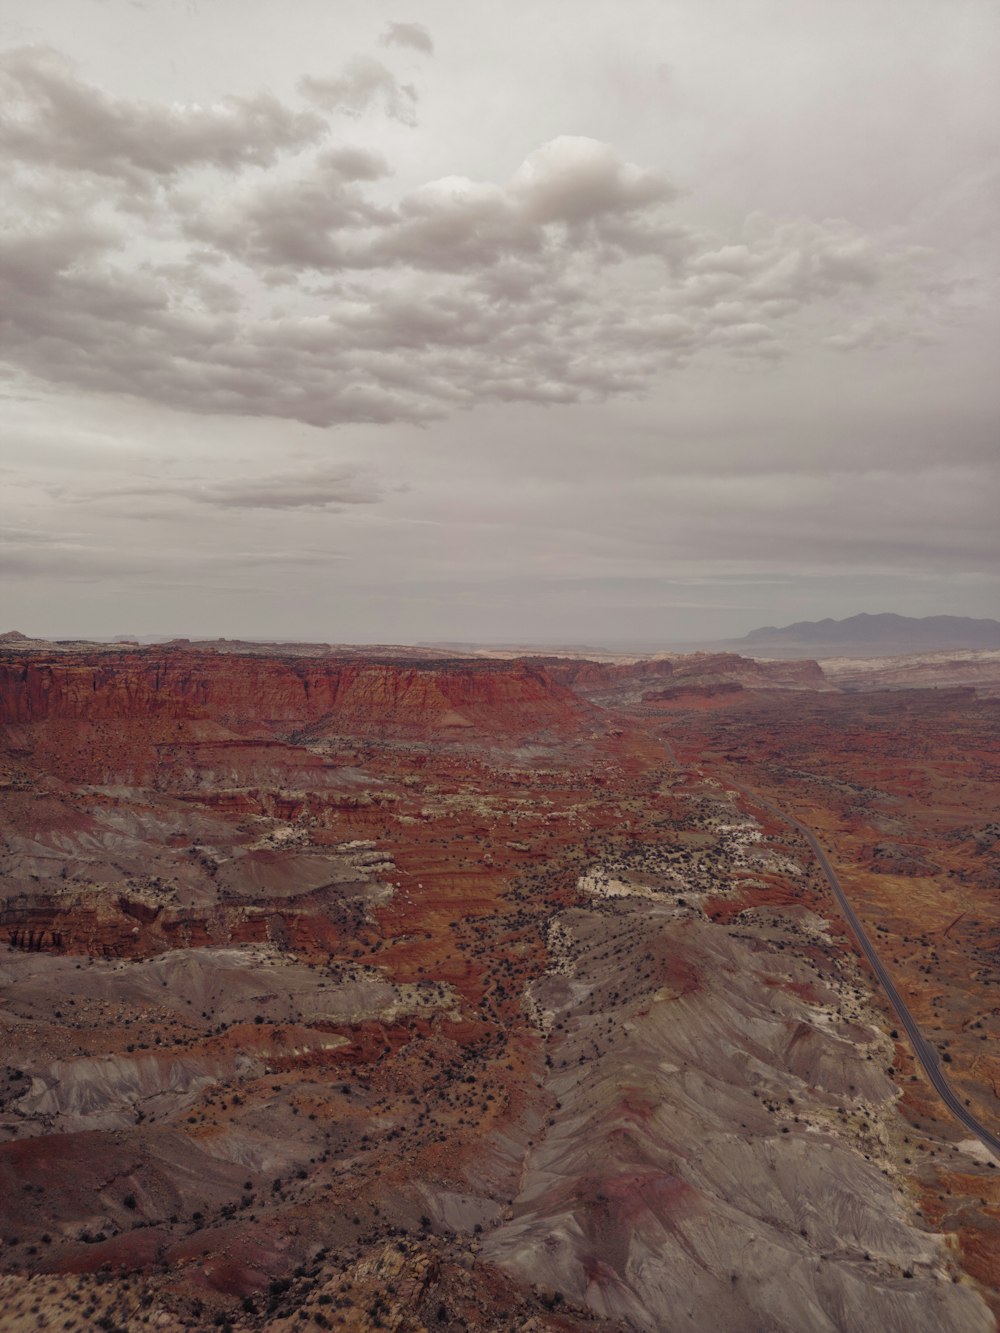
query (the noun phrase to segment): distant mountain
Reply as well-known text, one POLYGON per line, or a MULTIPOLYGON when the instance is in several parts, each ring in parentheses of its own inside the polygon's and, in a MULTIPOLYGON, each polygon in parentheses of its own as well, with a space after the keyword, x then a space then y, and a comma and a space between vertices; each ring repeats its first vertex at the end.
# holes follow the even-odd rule
POLYGON ((798 622, 784 627, 769 626, 756 629, 734 643, 740 650, 764 655, 793 656, 825 654, 839 656, 871 656, 956 650, 1000 649, 1000 621, 945 615, 916 618, 889 613, 875 614, 862 613, 845 619, 798 622))

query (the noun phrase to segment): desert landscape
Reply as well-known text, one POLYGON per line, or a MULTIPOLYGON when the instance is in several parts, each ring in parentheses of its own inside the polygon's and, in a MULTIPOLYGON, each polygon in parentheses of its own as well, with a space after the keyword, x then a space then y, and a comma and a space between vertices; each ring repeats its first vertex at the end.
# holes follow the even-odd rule
POLYGON ((993 0, 620 0, 412 0, 3 0, 0 20, 0 1333, 1000 1333, 1000 451, 998 172, 1000 8, 993 0))
POLYGON ((1000 1126, 998 841, 996 696, 969 662, 974 683, 913 686, 898 662, 844 675, 809 661, 771 662, 714 654, 644 660, 448 657, 231 644, 49 644, 8 633, 0 649, 2 812, 0 1174, 3 1328, 724 1329, 993 1330, 1000 1310, 1000 1182, 994 1155, 941 1105, 847 928, 806 842, 751 793, 794 815, 816 833, 953 1085, 984 1126, 1000 1126))

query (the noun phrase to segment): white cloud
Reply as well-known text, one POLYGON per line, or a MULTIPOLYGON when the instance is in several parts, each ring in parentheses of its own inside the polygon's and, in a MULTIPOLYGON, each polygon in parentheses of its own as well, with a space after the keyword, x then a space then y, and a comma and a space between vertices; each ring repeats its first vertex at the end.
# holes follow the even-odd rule
POLYGON ((676 197, 677 191, 669 182, 631 163, 621 161, 609 145, 590 138, 564 135, 552 140, 529 155, 515 173, 511 183, 511 193, 520 200, 527 216, 537 222, 585 223, 606 214, 626 214, 676 197))

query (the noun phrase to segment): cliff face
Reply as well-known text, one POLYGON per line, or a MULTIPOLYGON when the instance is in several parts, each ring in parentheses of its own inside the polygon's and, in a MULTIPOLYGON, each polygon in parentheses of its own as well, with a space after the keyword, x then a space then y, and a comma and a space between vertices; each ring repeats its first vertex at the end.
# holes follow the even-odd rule
POLYGON ((727 686, 761 689, 791 689, 828 690, 832 687, 816 661, 760 661, 730 653, 697 653, 672 659, 654 658, 628 663, 603 663, 580 660, 547 661, 545 665, 556 680, 569 685, 583 696, 604 704, 624 704, 655 700, 671 700, 727 686), (666 690, 649 692, 649 686, 666 684, 666 690))
POLYGON ((711 685, 730 682, 761 688, 798 688, 820 690, 831 688, 820 665, 812 660, 779 661, 775 660, 762 661, 729 653, 715 654, 696 654, 675 661, 674 680, 678 683, 690 681, 699 685, 711 685))
POLYGON ((556 659, 546 662, 546 666, 555 679, 582 691, 595 690, 606 690, 640 681, 654 681, 673 676, 674 662, 664 658, 653 658, 629 663, 596 662, 582 659, 556 659))
POLYGON ((260 728, 274 732, 317 725, 339 734, 411 735, 451 728, 519 732, 574 723, 581 707, 567 686, 556 682, 544 666, 526 662, 421 665, 204 654, 161 650, 149 652, 104 654, 97 652, 69 658, 7 655, 0 665, 0 725, 69 721, 124 723, 149 719, 208 722, 229 729, 260 728))
POLYGON ((602 692, 662 681, 708 685, 732 680, 746 685, 821 688, 828 684, 815 661, 759 662, 729 653, 613 664, 578 661, 382 661, 225 654, 159 647, 150 650, 51 654, 7 651, 0 660, 0 725, 62 721, 95 722, 154 720, 211 723, 227 729, 262 728, 272 733, 317 726, 336 734, 413 735, 450 728, 519 733, 541 728, 571 726, 579 720, 582 705, 576 692, 602 692))

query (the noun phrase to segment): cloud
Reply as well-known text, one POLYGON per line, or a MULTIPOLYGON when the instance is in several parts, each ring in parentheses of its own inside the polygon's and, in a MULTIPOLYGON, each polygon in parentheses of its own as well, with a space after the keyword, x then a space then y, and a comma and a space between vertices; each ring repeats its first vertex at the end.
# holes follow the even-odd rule
POLYGON ((321 43, 310 24, 288 24, 277 46, 260 5, 241 6, 239 41, 210 4, 179 25, 149 9, 143 34, 119 6, 92 6, 84 30, 58 21, 73 6, 12 0, 28 29, 81 58, 75 68, 52 53, 0 58, 0 390, 7 390, 3 458, 7 623, 56 633, 118 631, 384 639, 686 637, 683 607, 703 595, 730 607, 710 634, 866 609, 989 614, 996 567, 995 231, 984 128, 996 97, 981 24, 941 26, 947 6, 839 7, 820 33, 812 6, 801 24, 726 0, 730 24, 704 5, 673 30, 664 67, 662 6, 640 5, 609 46, 606 12, 592 2, 563 24, 545 14, 457 6, 442 28, 430 10, 395 11, 429 24, 438 61, 378 17, 366 50, 388 74, 352 78, 354 48, 321 43), (295 91, 303 73, 331 83, 320 106, 295 91), (411 79, 422 98, 400 95, 409 127, 384 110, 411 79), (159 55, 138 69, 131 55, 145 39, 159 55), (890 59, 905 31, 906 60, 890 59))
MULTIPOLYGON (((9 541, 0 534, 0 571, 12 578, 50 580, 63 583, 95 583, 112 587, 189 587, 200 590, 212 586, 227 589, 242 587, 246 591, 259 591, 269 569, 295 568, 305 575, 350 560, 344 553, 316 548, 269 548, 213 550, 200 543, 192 550, 179 545, 153 548, 131 543, 127 547, 82 536, 73 537, 39 534, 31 540, 9 541), (254 570, 255 580, 250 586, 245 584, 247 569, 254 570)), ((283 572, 278 585, 287 577, 283 572)))
POLYGON ((416 124, 415 108, 418 100, 417 92, 411 84, 401 85, 385 65, 372 57, 358 56, 351 60, 337 76, 327 77, 303 76, 298 85, 300 93, 308 100, 324 110, 358 117, 378 103, 386 115, 408 125, 416 124))
POLYGON ((65 544, 67 537, 66 533, 57 539, 51 533, 39 530, 6 526, 0 526, 0 548, 13 548, 47 546, 55 544, 65 544))
POLYGON ((346 181, 377 180, 390 174, 389 165, 381 154, 349 144, 339 144, 323 151, 316 157, 316 165, 321 168, 329 168, 346 181))
POLYGON ((320 154, 302 173, 287 179, 252 183, 243 191, 232 192, 213 209, 182 203, 183 225, 187 238, 204 243, 262 273, 272 268, 328 270, 342 266, 344 258, 341 233, 383 223, 391 214, 370 202, 356 183, 360 180, 373 180, 388 170, 380 156, 343 146, 320 154))
POLYGON ((420 269, 438 269, 462 272, 477 267, 486 267, 511 254, 539 253, 544 243, 544 234, 525 217, 504 187, 488 182, 478 182, 462 176, 451 176, 432 181, 401 199, 396 216, 370 241, 370 247, 355 252, 355 264, 405 265, 420 269))
POLYGON ((136 184, 153 177, 167 178, 190 167, 207 166, 230 171, 271 165, 280 154, 314 143, 326 133, 327 123, 315 113, 292 110, 267 93, 251 97, 227 97, 215 106, 162 106, 116 98, 78 79, 70 62, 49 47, 28 47, 0 53, 0 96, 5 108, 0 124, 0 148, 7 157, 39 167, 114 177, 136 184))
MULTIPOLYGON (((762 257, 766 262, 757 265, 747 290, 757 298, 773 298, 800 301, 831 294, 843 289, 864 290, 876 287, 886 274, 886 264, 869 239, 847 224, 838 221, 819 223, 801 219, 769 228, 763 219, 759 224, 766 229, 766 249, 762 257)), ((759 220, 751 219, 751 226, 756 230, 759 220)))
POLYGON ((622 162, 608 144, 580 136, 560 136, 530 154, 511 180, 511 191, 521 202, 527 216, 541 223, 551 222, 582 223, 609 213, 626 214, 677 197, 677 190, 662 178, 633 164, 622 162))
POLYGON ((426 28, 419 23, 407 22, 390 22, 386 27, 379 41, 386 46, 394 45, 413 49, 427 55, 433 55, 434 50, 432 38, 426 28))
POLYGON ((295 476, 283 475, 237 481, 212 483, 186 493, 188 499, 222 509, 330 509, 348 505, 364 505, 376 503, 383 495, 382 488, 372 478, 346 468, 321 469, 295 476))
MULTIPOLYGON (((2 69, 21 99, 0 128, 0 140, 21 154, 6 179, 9 220, 0 234, 0 305, 6 361, 35 379, 82 390, 126 395, 196 413, 288 418, 323 427, 349 422, 422 422, 483 402, 580 403, 643 393, 664 374, 700 357, 774 363, 791 342, 806 339, 839 352, 919 328, 943 289, 930 252, 901 247, 842 221, 774 220, 754 215, 724 236, 684 224, 677 185, 590 137, 561 135, 531 152, 505 182, 449 174, 392 195, 389 162, 365 145, 325 142, 325 121, 269 99, 229 99, 212 108, 162 107, 119 101, 81 82, 53 52, 20 51, 3 58, 2 69), (118 195, 94 186, 101 171, 123 182, 118 195), (160 192, 147 189, 150 179, 169 182, 160 192), (256 166, 233 181, 234 169, 256 166)), ((376 102, 401 115, 414 101, 380 62, 360 58, 331 80, 303 79, 300 88, 327 109, 357 114, 376 102)))
POLYGON ((717 250, 712 250, 696 257, 690 264, 691 271, 696 274, 704 273, 733 275, 738 276, 746 274, 753 266, 753 257, 748 246, 744 244, 722 246, 717 250))
POLYGON ((926 332, 909 326, 905 320, 897 316, 892 318, 875 314, 859 319, 841 331, 825 338, 826 345, 843 352, 851 352, 863 348, 877 349, 908 341, 928 341, 932 336, 926 332))
POLYGON ((0 571, 9 577, 25 578, 40 577, 64 577, 74 581, 87 581, 122 572, 122 554, 108 547, 95 546, 84 535, 68 533, 56 534, 50 532, 13 528, 0 529, 0 571))
POLYGON ((71 500, 89 505, 97 501, 116 501, 152 497, 158 501, 171 497, 221 510, 326 510, 334 512, 344 506, 375 504, 384 496, 384 488, 368 471, 345 465, 317 468, 307 471, 237 479, 152 479, 148 482, 83 492, 62 487, 50 487, 49 492, 54 498, 71 500))

